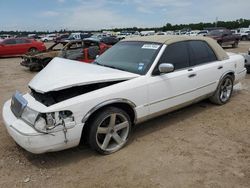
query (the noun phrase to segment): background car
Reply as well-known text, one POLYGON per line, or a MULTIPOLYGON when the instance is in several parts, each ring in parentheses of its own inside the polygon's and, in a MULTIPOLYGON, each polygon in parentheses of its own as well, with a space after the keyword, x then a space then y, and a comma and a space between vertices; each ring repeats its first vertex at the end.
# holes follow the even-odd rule
POLYGON ((54 39, 54 42, 59 42, 69 38, 70 35, 68 34, 63 34, 59 36, 54 39))
POLYGON ((237 47, 240 39, 240 36, 236 35, 233 34, 230 30, 226 29, 217 29, 219 30, 214 30, 209 32, 207 36, 212 38, 216 40, 218 44, 222 46, 223 45, 232 45, 233 48, 237 47))
POLYGON ((197 36, 206 36, 208 34, 208 30, 203 30, 199 32, 198 31, 197 36))
POLYGON ((89 63, 93 62, 95 60, 96 56, 101 54, 111 47, 111 46, 96 40, 90 39, 86 39, 84 40, 76 40, 68 42, 63 41, 55 43, 45 51, 38 53, 35 54, 33 53, 22 56, 22 60, 21 65, 30 69, 30 71, 39 71, 49 64, 49 62, 55 57, 61 57, 67 59, 82 61, 82 62, 89 63))
POLYGON ((12 38, 13 36, 6 34, 2 34, 4 35, 0 35, 0 39, 3 39, 12 38))
POLYGON ((46 45, 45 47, 44 43, 35 40, 24 38, 11 38, 9 39, 5 39, 1 41, 0 42, 0 57, 9 56, 21 55, 29 52, 33 53, 35 52, 42 51, 46 50, 46 45))
POLYGON ((46 35, 46 36, 41 38, 40 40, 43 42, 47 42, 52 41, 56 38, 56 34, 50 34, 46 35))
POLYGON ((100 39, 100 41, 108 45, 113 45, 117 43, 118 41, 119 43, 119 39, 115 38, 117 37, 108 36, 106 37, 104 37, 100 39))
POLYGON ((88 38, 92 36, 92 34, 88 33, 71 33, 70 36, 64 41, 77 40, 82 40, 86 38, 88 38))
POLYGON ((247 70, 247 73, 250 73, 250 50, 249 48, 248 53, 243 53, 242 55, 244 56, 245 60, 245 66, 247 70))
POLYGON ((57 42, 52 45, 46 50, 41 52, 33 53, 29 53, 22 56, 22 60, 20 64, 25 67, 27 67, 31 70, 30 71, 38 70, 42 69, 43 65, 47 65, 54 57, 58 56, 59 53, 64 47, 67 43, 68 42, 57 42))

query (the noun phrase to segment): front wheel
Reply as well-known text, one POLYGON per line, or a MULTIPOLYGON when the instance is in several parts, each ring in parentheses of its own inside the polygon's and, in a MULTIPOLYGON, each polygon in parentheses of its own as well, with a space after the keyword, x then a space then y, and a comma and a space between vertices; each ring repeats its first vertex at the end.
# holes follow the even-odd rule
POLYGON ((112 107, 108 107, 98 113, 90 124, 90 129, 88 137, 88 141, 91 148, 102 154, 110 154, 117 151, 123 147, 124 147, 128 140, 130 134, 131 126, 131 121, 129 115, 124 111, 118 108, 112 107))
POLYGON ((233 90, 233 82, 234 80, 232 76, 230 75, 226 75, 220 82, 217 89, 212 97, 210 97, 210 101, 216 104, 221 105, 225 104, 226 103, 230 100, 233 90))

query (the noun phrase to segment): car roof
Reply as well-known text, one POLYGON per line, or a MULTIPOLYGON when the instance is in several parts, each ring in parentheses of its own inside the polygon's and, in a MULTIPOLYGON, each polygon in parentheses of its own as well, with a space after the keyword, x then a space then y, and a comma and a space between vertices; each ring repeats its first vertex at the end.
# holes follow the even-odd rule
POLYGON ((133 41, 150 42, 159 43, 169 45, 177 42, 188 41, 193 41, 195 40, 200 41, 204 41, 212 48, 216 55, 219 61, 220 60, 224 60, 229 58, 229 56, 227 54, 215 40, 208 37, 196 36, 175 35, 153 35, 151 36, 144 36, 129 38, 122 40, 123 41, 133 41))
POLYGON ((91 38, 87 38, 83 39, 83 41, 87 41, 100 42, 100 40, 99 39, 90 37, 91 38))

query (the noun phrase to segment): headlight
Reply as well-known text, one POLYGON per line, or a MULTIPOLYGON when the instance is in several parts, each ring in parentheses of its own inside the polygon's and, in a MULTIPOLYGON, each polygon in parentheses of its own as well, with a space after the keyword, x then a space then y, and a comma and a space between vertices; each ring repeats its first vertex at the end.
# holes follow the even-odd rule
POLYGON ((50 113, 40 114, 39 115, 34 125, 34 127, 37 131, 45 133, 47 133, 64 129, 65 128, 70 128, 76 125, 75 120, 73 116, 72 112, 68 111, 61 111, 59 112, 54 112, 50 113))
POLYGON ((37 130, 38 132, 47 133, 59 130, 59 129, 68 128, 69 128, 75 125, 75 121, 73 115, 71 111, 64 111, 48 113, 40 113, 35 111, 28 107, 26 107, 23 112, 21 117, 22 117, 23 120, 27 122, 37 130))
POLYGON ((25 107, 21 116, 23 120, 24 120, 29 123, 29 124, 34 125, 39 114, 39 112, 37 112, 28 107, 25 107))

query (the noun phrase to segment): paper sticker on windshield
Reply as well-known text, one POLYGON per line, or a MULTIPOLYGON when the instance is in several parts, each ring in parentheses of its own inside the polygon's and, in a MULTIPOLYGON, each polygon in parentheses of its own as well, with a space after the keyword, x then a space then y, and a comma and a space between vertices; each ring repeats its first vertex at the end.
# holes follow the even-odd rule
POLYGON ((161 45, 153 44, 144 44, 142 47, 142 49, 150 49, 157 50, 160 46, 161 45))

